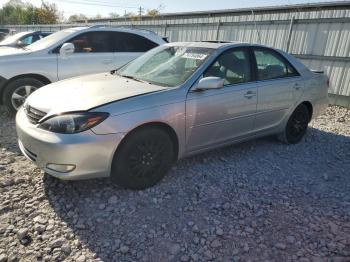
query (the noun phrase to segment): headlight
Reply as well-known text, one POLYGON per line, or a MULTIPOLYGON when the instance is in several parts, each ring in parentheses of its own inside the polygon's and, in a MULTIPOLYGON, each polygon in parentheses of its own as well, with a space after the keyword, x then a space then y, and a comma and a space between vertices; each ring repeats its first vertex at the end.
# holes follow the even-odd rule
POLYGON ((42 129, 57 133, 71 134, 76 133, 82 132, 93 127, 97 125, 106 119, 109 115, 108 113, 96 112, 83 112, 79 113, 70 113, 54 116, 41 123, 38 127, 42 129))

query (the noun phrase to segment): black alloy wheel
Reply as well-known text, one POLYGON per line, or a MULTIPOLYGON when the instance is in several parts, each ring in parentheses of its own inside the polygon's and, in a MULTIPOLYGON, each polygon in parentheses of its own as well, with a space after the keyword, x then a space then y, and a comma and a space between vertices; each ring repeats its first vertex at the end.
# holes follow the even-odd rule
POLYGON ((157 127, 149 127, 137 131, 133 133, 121 144, 114 157, 112 165, 112 171, 111 176, 112 180, 123 187, 136 190, 148 188, 159 182, 165 175, 172 165, 174 158, 174 145, 169 135, 163 130, 157 127))
POLYGON ((294 111, 290 117, 288 121, 285 130, 283 135, 282 133, 281 140, 284 142, 290 144, 295 144, 301 141, 302 137, 303 138, 307 131, 308 125, 310 118, 309 110, 308 109, 304 104, 300 104, 294 111))

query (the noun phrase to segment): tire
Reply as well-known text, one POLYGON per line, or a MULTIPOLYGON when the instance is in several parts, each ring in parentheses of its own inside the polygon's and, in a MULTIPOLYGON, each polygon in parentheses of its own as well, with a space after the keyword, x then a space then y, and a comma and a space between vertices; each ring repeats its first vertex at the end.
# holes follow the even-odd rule
POLYGON ((20 78, 22 79, 17 79, 9 83, 6 87, 4 91, 3 98, 4 105, 6 106, 10 114, 14 115, 22 104, 23 104, 26 98, 33 92, 37 89, 45 85, 44 83, 36 79, 32 78, 20 78), (15 93, 19 94, 24 98, 14 99, 12 98, 15 93))
POLYGON ((175 158, 173 141, 167 133, 160 128, 154 127, 147 127, 131 133, 121 145, 115 154, 112 162, 111 177, 112 181, 121 186, 128 189, 139 190, 154 186, 156 184, 164 177, 173 164, 175 158))
POLYGON ((287 144, 295 144, 301 141, 307 131, 308 125, 310 118, 310 113, 306 105, 302 104, 300 104, 294 111, 288 120, 284 132, 278 136, 278 139, 283 142, 287 144))

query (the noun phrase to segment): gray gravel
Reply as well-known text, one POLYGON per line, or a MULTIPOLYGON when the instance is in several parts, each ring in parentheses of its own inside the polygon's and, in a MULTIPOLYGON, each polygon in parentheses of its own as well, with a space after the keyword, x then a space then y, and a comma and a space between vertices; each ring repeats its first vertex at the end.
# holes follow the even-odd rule
POLYGON ((310 129, 306 137, 300 144, 291 146, 284 145, 271 138, 265 138, 217 150, 180 161, 160 184, 153 188, 138 192, 125 190, 113 185, 106 179, 77 182, 63 182, 47 176, 21 155, 18 150, 13 120, 0 109, 0 262, 11 261, 109 261, 310 261, 350 261, 350 110, 334 106, 328 108, 326 113, 310 124, 310 129))

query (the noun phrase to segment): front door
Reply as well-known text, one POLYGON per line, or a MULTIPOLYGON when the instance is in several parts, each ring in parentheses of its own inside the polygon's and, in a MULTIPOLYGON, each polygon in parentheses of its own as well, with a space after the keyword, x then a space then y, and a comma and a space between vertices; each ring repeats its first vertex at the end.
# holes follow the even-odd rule
POLYGON ((96 32, 89 32, 81 34, 66 42, 74 43, 75 48, 75 52, 67 57, 61 57, 58 53, 58 78, 60 80, 76 76, 94 73, 107 72, 116 68, 117 66, 115 59, 112 34, 106 31, 100 31, 96 32))
POLYGON ((207 70, 202 77, 214 76, 223 78, 225 82, 224 88, 199 91, 189 91, 186 103, 186 125, 187 153, 198 150, 248 136, 252 133, 257 104, 256 87, 255 83, 251 83, 252 75, 248 49, 242 49, 234 48, 223 53, 218 58, 207 70))

